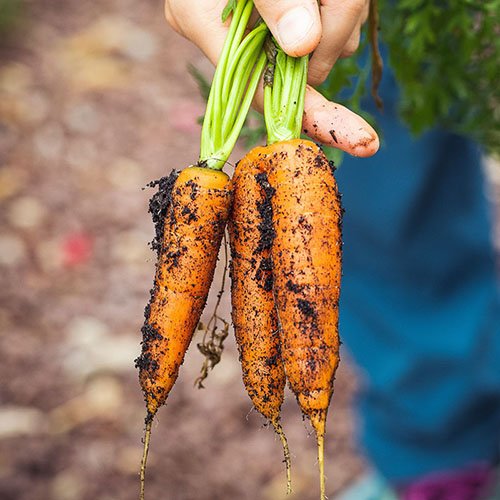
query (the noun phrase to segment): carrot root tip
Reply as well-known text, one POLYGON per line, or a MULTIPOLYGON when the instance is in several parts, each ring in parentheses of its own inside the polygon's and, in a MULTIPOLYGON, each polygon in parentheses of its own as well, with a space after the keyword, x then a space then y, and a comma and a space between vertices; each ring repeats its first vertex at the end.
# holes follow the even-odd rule
POLYGON ((286 466, 286 472, 287 486, 286 491, 287 495, 292 494, 291 469, 291 456, 287 440, 279 421, 271 421, 272 424, 277 434, 281 441, 283 449, 285 468, 286 466))
POLYGON ((143 453, 141 462, 140 475, 140 500, 145 500, 145 481, 146 467, 149 448, 151 435, 152 423, 153 416, 148 411, 148 415, 146 417, 146 423, 144 436, 143 441, 144 446, 143 449, 143 453))
POLYGON ((325 479, 324 464, 324 434, 318 434, 317 436, 318 458, 318 462, 320 478, 320 500, 327 500, 326 491, 325 479))

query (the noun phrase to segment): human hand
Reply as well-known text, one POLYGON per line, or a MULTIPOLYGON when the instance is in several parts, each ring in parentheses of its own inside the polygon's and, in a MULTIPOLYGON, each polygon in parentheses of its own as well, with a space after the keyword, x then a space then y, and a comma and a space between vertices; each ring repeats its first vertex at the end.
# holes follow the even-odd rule
MULTIPOLYGON (((301 56, 314 51, 310 61, 308 80, 310 84, 316 85, 324 81, 337 58, 351 55, 359 45, 360 29, 368 14, 369 0, 323 0, 319 8, 316 0, 254 0, 255 5, 271 31, 282 47, 291 56, 301 56)), ((324 144, 338 148, 355 156, 366 157, 375 154, 379 146, 379 139, 373 128, 360 117, 343 106, 328 101, 308 84, 306 94, 303 124, 304 132, 313 139, 324 144)), ((227 32, 228 22, 224 26, 221 21, 221 13, 228 0, 165 0, 165 12, 167 20, 176 31, 198 45, 211 61, 216 65, 227 32)), ((256 97, 256 107, 262 107, 262 91, 256 97)))

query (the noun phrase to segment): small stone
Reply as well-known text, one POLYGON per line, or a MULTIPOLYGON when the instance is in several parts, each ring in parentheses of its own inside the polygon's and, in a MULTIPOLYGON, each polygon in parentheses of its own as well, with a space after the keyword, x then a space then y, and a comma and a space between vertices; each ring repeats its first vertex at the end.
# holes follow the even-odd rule
POLYGON ((60 158, 65 144, 65 135, 60 125, 56 123, 48 123, 39 129, 34 136, 33 141, 35 153, 39 155, 44 159, 54 161, 60 158))
POLYGON ((153 57, 157 50, 157 42, 154 36, 150 33, 136 26, 127 34, 129 35, 125 37, 123 49, 124 53, 132 59, 143 62, 147 61, 153 57))
POLYGON ((2 234, 0 237, 0 265, 9 266, 14 266, 22 262, 26 255, 26 249, 23 241, 17 236, 13 234, 2 234))
POLYGON ((111 415, 117 411, 118 411, 123 401, 123 391, 120 383, 115 377, 109 376, 100 376, 92 379, 88 385, 85 393, 85 397, 88 407, 97 415, 111 415))
POLYGON ((7 216, 9 223, 14 227, 25 229, 29 229, 38 226, 45 217, 45 208, 35 197, 21 197, 12 202, 8 209, 7 216))
POLYGON ((69 141, 65 157, 65 162, 66 162, 73 167, 84 169, 93 167, 97 163, 98 153, 94 141, 89 138, 83 138, 79 137, 69 141))
POLYGON ((144 184, 144 176, 142 173, 141 165, 129 158, 121 157, 114 161, 107 170, 106 174, 109 181, 115 187, 123 189, 137 189, 144 184))
POLYGON ((151 259, 151 251, 148 245, 150 238, 148 234, 134 230, 119 233, 113 242, 112 252, 115 259, 129 265, 137 264, 141 265, 149 259, 151 259))
POLYGON ((109 334, 109 330, 106 324, 92 316, 78 316, 69 322, 67 330, 68 335, 71 342, 82 346, 89 345, 89 346, 100 341, 109 334))
POLYGON ((25 435, 31 435, 38 434, 46 430, 45 418, 44 414, 40 410, 33 408, 10 406, 0 408, 0 438, 5 439, 25 435))
POLYGON ((25 180, 26 176, 24 172, 20 169, 10 165, 1 168, 0 171, 0 201, 11 197, 19 192, 23 187, 25 180))
POLYGON ((32 84, 33 79, 32 70, 27 66, 23 64, 15 62, 16 63, 11 63, 2 68, 0 72, 0 90, 6 93, 13 94, 25 93, 30 85, 32 84))
POLYGON ((51 498, 54 500, 80 500, 84 494, 84 487, 81 475, 76 471, 67 470, 58 474, 53 481, 51 486, 52 494, 51 498))
POLYGON ((62 267, 63 259, 63 254, 59 240, 52 239, 47 240, 43 240, 39 242, 36 248, 36 254, 39 262, 42 268, 45 272, 49 272, 60 269, 62 267))
POLYGON ((123 391, 121 385, 117 379, 109 375, 105 375, 99 373, 90 378, 84 393, 67 401, 55 408, 50 412, 48 421, 50 426, 50 432, 54 434, 63 434, 68 432, 72 429, 89 421, 95 419, 106 419, 115 420, 119 411, 123 404, 123 391))
POLYGON ((77 378, 86 378, 93 374, 100 372, 110 372, 114 373, 129 372, 133 365, 133 360, 139 352, 138 335, 115 335, 111 334, 106 324, 96 318, 89 316, 81 316, 72 320, 68 326, 68 340, 63 349, 63 364, 68 373, 77 378))
POLYGON ((75 132, 87 134, 92 133, 97 131, 100 125, 100 115, 94 106, 88 102, 82 102, 70 107, 67 111, 65 117, 65 123, 69 129, 75 132))

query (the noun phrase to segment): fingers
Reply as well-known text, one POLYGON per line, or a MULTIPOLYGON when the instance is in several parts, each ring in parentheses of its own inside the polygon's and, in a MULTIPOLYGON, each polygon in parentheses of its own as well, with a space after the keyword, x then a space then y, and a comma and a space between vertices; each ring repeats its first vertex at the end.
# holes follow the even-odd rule
POLYGON ((341 56, 351 55, 358 48, 360 29, 367 16, 369 4, 368 0, 322 0, 321 15, 323 27, 322 38, 311 59, 309 69, 309 84, 318 85, 325 80, 337 59, 341 56))
MULTIPOLYGON (((322 0, 321 17, 317 0, 255 0, 255 5, 284 50, 292 56, 302 56, 314 50, 309 67, 309 84, 318 85, 324 81, 338 57, 350 56, 358 48, 360 29, 368 14, 369 0, 322 0)), ((220 21, 220 15, 228 0, 195 1, 196 15, 188 15, 190 2, 186 0, 165 0, 165 15, 170 25, 178 32, 195 43, 215 65, 221 51, 227 31, 228 22, 223 26, 220 21)))
POLYGON ((229 20, 223 25, 221 21, 221 13, 228 0, 215 0, 208 2, 204 2, 196 1, 194 7, 196 10, 196 15, 189 15, 189 2, 185 0, 165 0, 165 17, 174 30, 197 45, 215 66, 219 58, 228 29, 229 20))
MULTIPOLYGON (((354 156, 367 157, 376 153, 379 147, 379 139, 372 127, 362 118, 341 105, 330 102, 308 85, 306 96, 303 126, 305 133, 317 142, 340 149, 354 156)), ((203 10, 201 17, 180 15, 181 11, 186 11, 186 0, 167 0, 165 7, 166 18, 175 30, 198 45, 212 62, 216 64, 223 46, 228 26, 220 23, 220 14, 227 0, 219 0, 212 2, 197 2, 198 8, 203 10), (204 20, 202 30, 199 24, 200 19, 204 20)), ((356 48, 359 38, 359 28, 363 19, 363 9, 354 8, 352 4, 361 0, 323 0, 329 9, 329 24, 321 42, 311 60, 311 70, 315 67, 313 63, 319 50, 325 51, 325 47, 334 47, 337 52, 321 70, 315 74, 320 78, 327 75, 333 63, 340 55, 356 48), (341 34, 342 42, 336 40, 334 31, 331 27, 333 12, 337 12, 338 16, 345 15, 344 21, 349 19, 352 28, 346 28, 341 34), (344 5, 344 11, 336 11, 335 7, 344 5), (359 23, 355 22, 356 12, 361 13, 358 17, 359 23)), ((255 0, 264 18, 264 12, 274 20, 274 25, 269 24, 271 29, 277 30, 278 23, 284 20, 280 16, 281 11, 291 12, 287 9, 291 3, 294 9, 311 9, 313 18, 312 33, 317 29, 314 16, 318 14, 315 0, 255 0), (287 8, 279 8, 285 2, 287 8)), ((256 108, 262 110, 263 94, 260 84, 254 103, 256 108)), ((312 42, 308 40, 301 44, 295 45, 295 50, 306 50, 295 54, 307 53, 307 44, 312 42)), ((296 21, 284 19, 290 26, 296 21)))
POLYGON ((374 155, 379 150, 379 139, 374 129, 362 118, 343 106, 329 101, 308 85, 306 95, 303 128, 304 132, 312 139, 323 144, 340 149, 354 156, 367 157, 374 155))
POLYGON ((291 56, 297 57, 305 55, 313 51, 317 46, 320 41, 322 28, 321 27, 321 20, 317 0, 255 0, 254 2, 257 9, 284 51, 291 56))
MULTIPOLYGON (((368 157, 373 155, 379 150, 379 138, 374 129, 362 118, 342 105, 328 101, 318 92, 308 85, 306 90, 305 105, 303 120, 303 130, 312 140, 338 149, 357 157, 368 157)), ((261 112, 263 111, 263 88, 260 84, 253 103, 254 108, 261 112)))

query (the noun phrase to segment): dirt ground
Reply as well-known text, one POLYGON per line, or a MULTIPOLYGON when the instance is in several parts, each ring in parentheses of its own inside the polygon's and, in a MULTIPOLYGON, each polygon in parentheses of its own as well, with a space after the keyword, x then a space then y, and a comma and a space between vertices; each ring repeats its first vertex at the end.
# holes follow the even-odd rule
MULTIPOLYGON (((186 68, 188 60, 209 75, 211 68, 200 53, 166 26, 159 1, 104 0, 96 3, 53 0, 28 4, 16 37, 3 41, 0 56, 0 341, 0 499, 5 500, 124 500, 137 498, 144 407, 133 362, 139 351, 140 329, 154 269, 154 256, 147 246, 154 233, 146 205, 152 193, 142 188, 151 180, 197 160, 200 127, 195 123, 204 105, 186 68)), ((276 499, 284 497, 285 485, 280 443, 253 408, 243 389, 234 341, 229 337, 223 360, 210 376, 204 391, 192 387, 203 359, 193 344, 167 407, 163 408, 154 427, 147 482, 148 497, 173 500, 276 499)), ((352 449, 353 418, 350 406, 355 381, 346 363, 340 368, 326 451, 329 492, 336 491, 362 471, 362 462, 352 449)), ((282 414, 292 453, 295 499, 317 498, 315 441, 289 393, 282 414)), ((226 318, 229 314, 227 294, 223 305, 226 318)))
MULTIPOLYGON (((0 499, 5 500, 125 500, 137 498, 144 406, 132 360, 139 354, 140 329, 154 269, 154 256, 147 246, 154 233, 146 205, 152 192, 143 188, 150 181, 197 160, 200 127, 196 123, 204 108, 196 86, 185 70, 188 61, 209 75, 211 68, 200 53, 165 25, 160 1, 104 0, 93 2, 52 0, 28 3, 17 35, 0 43, 0 353, 0 499)), ((148 497, 173 500, 280 499, 286 495, 280 443, 255 411, 243 389, 234 341, 229 337, 223 359, 201 391, 192 387, 203 359, 193 343, 167 406, 161 410, 154 428, 147 483, 148 497)), ((326 448, 328 485, 330 496, 358 476, 365 466, 353 446, 355 423, 351 406, 356 383, 353 370, 343 361, 338 374, 326 448)), ((316 449, 310 427, 304 422, 289 392, 282 414, 293 457, 294 496, 288 498, 317 499, 316 449)), ((229 317, 227 293, 223 301, 224 316, 229 317)))

